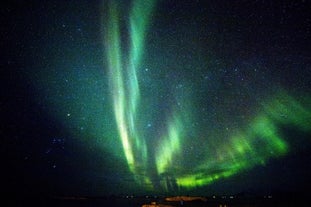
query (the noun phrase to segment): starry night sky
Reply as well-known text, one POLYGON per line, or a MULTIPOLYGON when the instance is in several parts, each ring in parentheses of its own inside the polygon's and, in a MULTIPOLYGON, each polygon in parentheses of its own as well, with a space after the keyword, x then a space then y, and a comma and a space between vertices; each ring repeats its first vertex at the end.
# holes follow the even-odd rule
POLYGON ((311 72, 311 28, 310 1, 270 1, 148 0, 110 0, 94 1, 72 0, 64 1, 12 1, 1 6, 1 100, 0 104, 1 120, 0 136, 1 142, 3 191, 7 193, 34 193, 94 195, 125 194, 198 194, 202 195, 245 192, 302 191, 311 181, 311 98, 310 94, 311 72))

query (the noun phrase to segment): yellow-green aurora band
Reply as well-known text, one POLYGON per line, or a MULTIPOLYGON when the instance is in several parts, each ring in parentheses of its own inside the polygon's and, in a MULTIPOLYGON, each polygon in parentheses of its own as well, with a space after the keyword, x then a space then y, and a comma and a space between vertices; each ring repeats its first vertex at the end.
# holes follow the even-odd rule
MULTIPOLYGON (((122 2, 114 1, 110 1, 109 8, 107 32, 106 33, 105 43, 107 56, 111 89, 113 94, 113 104, 114 112, 119 134, 122 142, 123 148, 128 165, 131 172, 135 173, 141 166, 146 167, 144 162, 147 161, 146 143, 140 138, 135 125, 137 107, 139 102, 140 94, 137 70, 142 56, 147 27, 154 7, 154 1, 147 0, 137 0, 133 2, 132 9, 130 13, 130 47, 128 57, 125 57, 121 50, 120 29, 120 19, 119 8, 122 2)), ((147 179, 143 178, 143 182, 147 179)))
MULTIPOLYGON (((197 168, 193 170, 191 174, 182 175, 177 178, 177 185, 189 188, 206 185, 212 183, 213 181, 233 175, 243 170, 248 169, 256 165, 264 165, 269 158, 278 157, 288 152, 290 147, 282 137, 281 133, 278 129, 277 125, 294 125, 299 129, 308 132, 311 128, 311 112, 310 107, 305 107, 300 103, 283 91, 282 91, 263 104, 263 109, 249 124, 245 130, 239 131, 230 137, 229 142, 221 146, 217 149, 214 157, 206 157, 203 165, 197 166, 197 168), (221 170, 217 172, 213 172, 215 168, 221 170)), ((306 97, 306 102, 310 104, 310 97, 306 97)))
MULTIPOLYGON (((236 129, 234 133, 228 136, 228 142, 218 145, 212 142, 218 137, 211 138, 207 135, 206 140, 211 140, 205 150, 210 152, 204 154, 199 163, 194 163, 192 169, 186 169, 182 164, 183 155, 184 141, 188 138, 187 136, 185 116, 189 116, 189 109, 185 111, 175 110, 167 121, 167 130, 154 147, 155 172, 159 178, 168 171, 174 178, 178 186, 184 188, 192 188, 207 185, 219 179, 231 176, 243 170, 249 169, 257 165, 262 165, 269 159, 284 155, 291 149, 278 129, 278 125, 293 125, 301 130, 309 132, 311 128, 311 115, 310 108, 303 105, 285 92, 281 91, 263 104, 254 117, 250 119, 248 125, 241 129, 236 129), (169 169, 181 169, 174 172, 169 169), (211 147, 217 145, 217 148, 211 147)), ((111 1, 109 5, 108 20, 106 27, 105 41, 106 53, 109 71, 109 78, 112 94, 113 109, 119 135, 127 163, 130 170, 136 178, 137 182, 143 185, 152 187, 151 178, 148 174, 148 157, 152 151, 148 153, 146 139, 140 135, 144 134, 137 129, 137 116, 140 98, 138 67, 144 54, 144 45, 147 31, 156 2, 152 0, 134 0, 130 12, 128 29, 129 29, 129 52, 123 52, 120 32, 121 16, 119 12, 121 2, 111 1)), ((306 97, 307 102, 310 102, 310 98, 306 97)), ((147 111, 138 113, 149 113, 147 111)))

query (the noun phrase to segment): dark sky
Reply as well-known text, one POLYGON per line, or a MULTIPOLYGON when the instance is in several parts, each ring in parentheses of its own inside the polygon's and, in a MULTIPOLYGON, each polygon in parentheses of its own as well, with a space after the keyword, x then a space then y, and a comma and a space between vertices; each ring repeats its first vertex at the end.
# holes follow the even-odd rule
POLYGON ((311 180, 311 121, 311 99, 310 94, 311 68, 311 18, 309 1, 254 1, 164 0, 88 1, 76 0, 68 1, 11 1, 1 6, 1 63, 0 82, 1 98, 0 103, 1 123, 2 191, 12 193, 101 195, 116 194, 214 194, 248 192, 265 193, 275 191, 303 191, 311 180))

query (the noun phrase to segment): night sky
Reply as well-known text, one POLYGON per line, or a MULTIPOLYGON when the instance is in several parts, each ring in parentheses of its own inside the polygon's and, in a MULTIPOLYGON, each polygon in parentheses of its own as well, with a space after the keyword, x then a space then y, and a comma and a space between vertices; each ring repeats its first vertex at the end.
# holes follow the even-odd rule
POLYGON ((11 1, 1 6, 1 98, 0 102, 1 124, 0 129, 2 162, 1 173, 1 192, 23 194, 89 195, 152 194, 197 194, 204 195, 246 192, 267 193, 278 191, 303 191, 311 181, 311 49, 311 22, 310 1, 284 1, 166 0, 110 0, 92 1, 74 0, 62 1, 50 0, 32 1, 11 1))

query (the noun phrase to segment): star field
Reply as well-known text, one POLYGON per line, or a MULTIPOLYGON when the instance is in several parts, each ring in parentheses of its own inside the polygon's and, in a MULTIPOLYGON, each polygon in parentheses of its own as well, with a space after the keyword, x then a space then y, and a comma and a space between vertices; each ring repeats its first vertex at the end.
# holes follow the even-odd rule
POLYGON ((2 10, 4 23, 3 28, 4 68, 1 80, 2 87, 1 112, 3 116, 1 135, 4 139, 2 150, 8 166, 8 187, 14 192, 21 182, 36 189, 45 188, 47 192, 89 194, 157 193, 162 194, 236 192, 251 189, 262 190, 303 188, 310 179, 306 172, 311 166, 307 162, 310 157, 311 104, 310 91, 310 24, 309 3, 305 1, 283 2, 249 1, 238 2, 133 0, 129 1, 33 1, 28 5, 5 4, 2 10), (10 181, 16 179, 13 186, 10 181))

